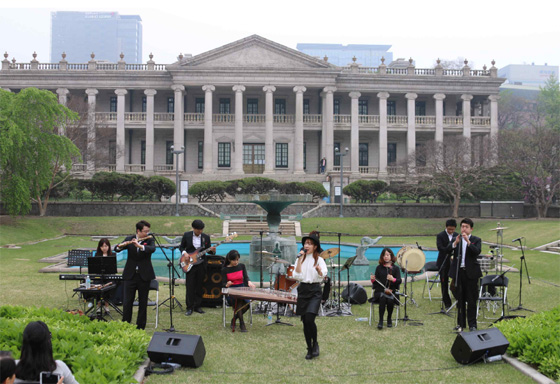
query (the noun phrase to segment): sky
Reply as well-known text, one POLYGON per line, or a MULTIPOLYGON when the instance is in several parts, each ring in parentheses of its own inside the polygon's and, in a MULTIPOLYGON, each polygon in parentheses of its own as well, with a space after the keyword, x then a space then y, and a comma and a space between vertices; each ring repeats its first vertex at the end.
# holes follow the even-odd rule
POLYGON ((143 0, 97 1, 84 2, 61 0, 41 1, 27 0, 10 9, 4 0, 0 6, 0 53, 8 52, 10 60, 15 57, 18 62, 30 62, 35 50, 41 63, 49 62, 51 11, 116 12, 141 16, 143 27, 143 63, 151 52, 157 64, 167 64, 175 62, 179 53, 199 54, 254 34, 295 49, 298 43, 371 44, 392 45, 393 58, 414 58, 417 68, 432 68, 437 58, 444 60, 468 59, 470 68, 479 69, 495 60, 498 69, 510 64, 560 65, 560 36, 559 7, 554 0, 533 0, 529 2, 494 0, 479 1, 357 0, 342 1, 322 0, 285 0, 278 2, 264 0, 148 1, 143 0))

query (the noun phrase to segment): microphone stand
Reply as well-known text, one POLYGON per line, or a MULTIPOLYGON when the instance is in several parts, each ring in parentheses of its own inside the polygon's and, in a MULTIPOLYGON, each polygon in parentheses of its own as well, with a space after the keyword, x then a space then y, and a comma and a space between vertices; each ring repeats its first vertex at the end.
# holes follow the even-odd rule
MULTIPOLYGON (((436 282, 438 277, 439 277, 444 267, 450 267, 446 265, 450 254, 448 253, 445 258, 434 279, 431 284, 429 290, 431 290, 436 282)), ((430 315, 435 314, 442 314, 451 317, 453 316, 449 313, 449 311, 453 305, 448 309, 444 309, 443 297, 442 293, 442 298, 440 302, 440 310, 439 312, 435 312, 429 313, 430 315)), ((449 279, 448 275, 446 278, 449 279)), ((441 279, 440 277, 440 281, 441 283, 441 279)))
POLYGON ((167 267, 168 267, 169 289, 169 298, 164 301, 158 305, 158 307, 165 304, 169 300, 170 323, 170 327, 168 329, 164 329, 168 332, 177 332, 173 324, 173 309, 176 303, 182 310, 182 306, 175 296, 174 293, 175 279, 175 275, 180 276, 175 268, 174 263, 174 251, 177 246, 173 246, 172 251, 172 259, 169 259, 163 247, 157 238, 158 237, 153 233, 154 240, 161 250, 168 262, 167 267))
MULTIPOLYGON (((352 314, 347 312, 343 312, 341 308, 341 275, 340 277, 341 271, 341 263, 340 259, 341 257, 341 253, 339 250, 338 257, 338 269, 339 267, 338 276, 338 307, 336 311, 337 312, 332 312, 327 315, 327 316, 331 317, 332 316, 351 316, 352 314)), ((337 234, 338 238, 338 247, 340 251, 341 243, 341 239, 342 233, 338 232, 320 232, 324 234, 326 233, 337 234)), ((349 296, 348 302, 350 303, 350 298, 349 296)), ((349 285, 347 288, 349 293, 349 285)))
POLYGON ((520 274, 519 295, 519 305, 515 308, 511 309, 511 311, 524 310, 532 312, 536 312, 535 311, 525 308, 522 305, 522 290, 523 270, 523 266, 525 263, 525 269, 527 276, 527 278, 530 285, 531 283, 524 253, 524 248, 521 242, 521 238, 516 239, 519 241, 522 252, 520 267, 520 274))
POLYGON ((408 260, 406 260, 405 271, 405 297, 404 303, 405 301, 404 307, 404 311, 405 313, 403 318, 401 320, 404 322, 405 326, 409 320, 410 322, 409 326, 410 325, 415 326, 419 326, 424 324, 418 321, 420 320, 416 320, 408 318, 407 311, 407 301, 406 297, 408 297, 407 294, 407 290, 408 270, 407 266, 408 264, 408 260))

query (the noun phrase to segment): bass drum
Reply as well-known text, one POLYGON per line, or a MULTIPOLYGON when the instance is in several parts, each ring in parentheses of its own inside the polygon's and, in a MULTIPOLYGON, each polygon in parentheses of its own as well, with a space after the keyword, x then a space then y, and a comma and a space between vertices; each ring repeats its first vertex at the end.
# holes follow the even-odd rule
POLYGON ((405 246, 397 253, 397 262, 400 266, 402 271, 406 271, 409 273, 420 273, 425 264, 425 255, 422 250, 413 247, 405 246))

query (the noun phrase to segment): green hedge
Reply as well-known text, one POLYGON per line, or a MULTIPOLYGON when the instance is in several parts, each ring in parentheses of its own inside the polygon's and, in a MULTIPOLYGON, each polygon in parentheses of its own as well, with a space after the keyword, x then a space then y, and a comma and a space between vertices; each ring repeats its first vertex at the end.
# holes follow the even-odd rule
POLYGON ((560 305, 552 310, 539 313, 527 318, 517 318, 509 321, 496 324, 496 327, 500 329, 509 342, 508 354, 517 357, 520 361, 536 366, 540 372, 556 381, 560 380, 560 305))
POLYGON ((15 359, 19 359, 23 331, 28 322, 41 320, 47 324, 52 334, 53 351, 55 359, 64 361, 72 370, 77 381, 81 383, 127 383, 136 382, 133 377, 140 364, 145 360, 150 337, 143 331, 139 330, 133 325, 121 321, 105 322, 92 321, 86 316, 73 315, 56 309, 40 308, 29 308, 17 306, 1 306, 0 311, 0 350, 10 350, 15 359))

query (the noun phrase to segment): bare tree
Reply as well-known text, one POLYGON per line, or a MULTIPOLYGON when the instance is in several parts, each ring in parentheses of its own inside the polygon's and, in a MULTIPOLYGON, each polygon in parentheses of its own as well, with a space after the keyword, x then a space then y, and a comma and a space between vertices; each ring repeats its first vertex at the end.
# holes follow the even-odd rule
MULTIPOLYGON (((455 59, 441 59, 440 61, 440 65, 445 69, 462 69, 465 65, 465 60, 467 60, 463 57, 458 57, 455 59)), ((475 64, 474 62, 469 62, 469 66, 474 69, 475 64)), ((432 65, 435 67, 437 66, 437 62, 436 62, 432 65)))

